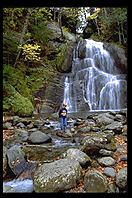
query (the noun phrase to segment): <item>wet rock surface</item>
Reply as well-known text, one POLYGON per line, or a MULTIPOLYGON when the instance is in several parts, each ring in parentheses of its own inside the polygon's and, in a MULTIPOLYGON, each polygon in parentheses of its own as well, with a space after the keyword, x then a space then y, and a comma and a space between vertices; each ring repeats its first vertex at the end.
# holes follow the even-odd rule
POLYGON ((4 148, 3 163, 3 171, 4 185, 3 192, 17 192, 17 184, 19 192, 26 192, 26 189, 21 189, 19 184, 21 180, 21 187, 27 185, 27 192, 47 192, 49 188, 51 192, 99 192, 127 192, 127 115, 127 110, 122 110, 118 112, 99 112, 87 113, 81 112, 70 114, 68 114, 68 127, 65 134, 61 134, 59 121, 57 113, 50 116, 40 117, 38 116, 30 118, 23 118, 16 116, 9 117, 4 120, 3 144, 4 148), (48 184, 45 180, 44 174, 46 174, 49 179, 48 184), (56 174, 61 180, 62 185, 59 182, 59 178, 56 182, 56 174), (31 189, 29 191, 28 186, 32 183, 31 189), (42 138, 50 138, 46 141, 42 138), (93 184, 91 187, 91 177, 93 184), (41 184, 38 182, 41 178, 41 184), (70 172, 72 176, 72 179, 69 174, 70 172), (51 182, 52 178, 54 182, 51 182))
POLYGON ((69 189, 76 186, 77 181, 80 179, 81 175, 81 167, 77 161, 76 160, 66 159, 61 159, 57 161, 47 164, 47 163, 43 165, 37 170, 36 169, 36 174, 35 174, 33 179, 34 183, 34 188, 35 192, 57 192, 69 189))

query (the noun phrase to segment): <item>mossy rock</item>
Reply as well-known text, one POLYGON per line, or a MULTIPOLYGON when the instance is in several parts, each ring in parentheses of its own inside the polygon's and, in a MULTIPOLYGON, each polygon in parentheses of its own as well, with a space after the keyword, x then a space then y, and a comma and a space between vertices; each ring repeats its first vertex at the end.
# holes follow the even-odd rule
POLYGON ((103 192, 103 193, 107 191, 108 185, 108 183, 105 177, 101 172, 97 171, 90 171, 86 172, 86 173, 84 177, 84 190, 85 188, 86 192, 94 193, 98 192, 97 193, 103 192))

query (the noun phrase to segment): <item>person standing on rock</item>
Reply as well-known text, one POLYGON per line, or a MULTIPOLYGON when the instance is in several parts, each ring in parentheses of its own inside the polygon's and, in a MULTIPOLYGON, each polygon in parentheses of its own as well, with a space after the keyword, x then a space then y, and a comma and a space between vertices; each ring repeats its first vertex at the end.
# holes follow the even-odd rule
POLYGON ((62 107, 62 109, 61 107, 59 111, 60 125, 61 131, 65 133, 65 131, 67 128, 67 108, 66 110, 67 104, 64 103, 62 107))

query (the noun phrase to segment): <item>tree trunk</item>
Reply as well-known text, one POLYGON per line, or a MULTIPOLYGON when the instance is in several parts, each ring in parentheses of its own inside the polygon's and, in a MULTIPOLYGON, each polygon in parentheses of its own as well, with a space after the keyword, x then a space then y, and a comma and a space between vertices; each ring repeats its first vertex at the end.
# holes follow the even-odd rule
POLYGON ((120 27, 120 23, 118 21, 118 32, 119 42, 121 45, 121 36, 120 27))
POLYGON ((98 36, 100 36, 100 32, 98 24, 97 19, 95 19, 95 23, 97 28, 98 34, 98 36))
MULTIPOLYGON (((22 45, 23 43, 25 34, 27 30, 29 18, 31 10, 31 8, 28 8, 27 14, 26 17, 22 31, 19 43, 19 45, 22 45)), ((16 65, 21 53, 21 49, 19 49, 18 52, 14 66, 15 68, 16 66, 16 65)))
POLYGON ((123 24, 121 24, 121 28, 123 41, 125 44, 125 38, 124 33, 123 24))
POLYGON ((58 20, 59 26, 61 30, 61 37, 64 38, 62 27, 62 23, 61 19, 63 7, 62 6, 59 10, 58 16, 58 20))

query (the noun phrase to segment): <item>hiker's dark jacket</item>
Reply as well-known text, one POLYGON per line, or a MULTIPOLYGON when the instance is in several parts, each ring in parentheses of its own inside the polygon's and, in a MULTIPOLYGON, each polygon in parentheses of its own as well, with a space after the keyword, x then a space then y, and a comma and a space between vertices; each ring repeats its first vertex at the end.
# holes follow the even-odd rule
POLYGON ((65 108, 61 108, 59 111, 59 118, 61 118, 61 117, 65 118, 67 114, 67 109, 65 108))

